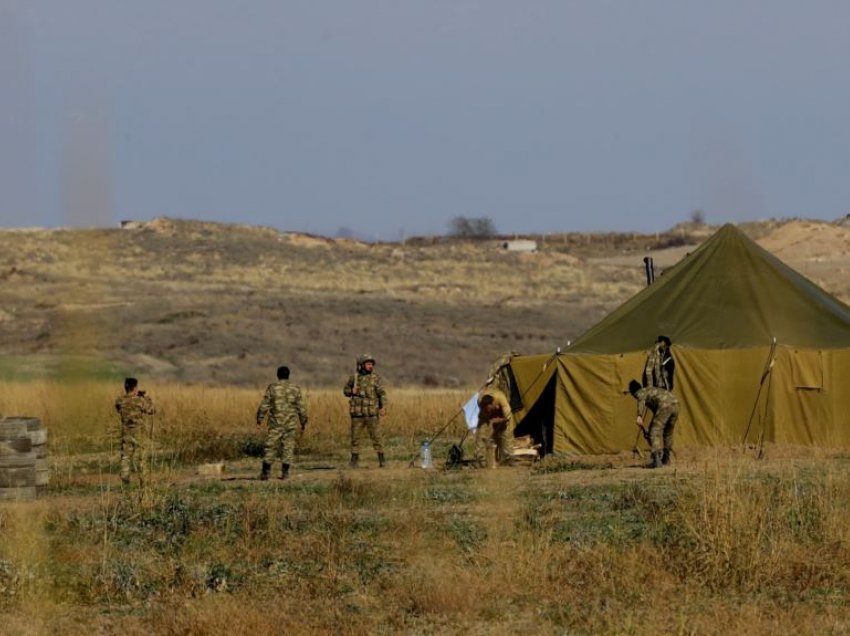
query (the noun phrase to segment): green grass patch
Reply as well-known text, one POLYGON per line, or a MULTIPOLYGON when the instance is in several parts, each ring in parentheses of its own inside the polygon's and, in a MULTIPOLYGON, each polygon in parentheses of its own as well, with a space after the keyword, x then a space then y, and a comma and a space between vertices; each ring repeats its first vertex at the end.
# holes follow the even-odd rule
POLYGON ((613 464, 609 462, 601 463, 595 463, 585 462, 555 455, 548 455, 533 465, 531 472, 536 475, 586 470, 604 470, 613 468, 613 464))
POLYGON ((119 382, 132 373, 107 360, 90 356, 36 355, 29 356, 11 355, 0 358, 0 381, 8 381, 19 382, 46 379, 64 382, 94 381, 119 382))

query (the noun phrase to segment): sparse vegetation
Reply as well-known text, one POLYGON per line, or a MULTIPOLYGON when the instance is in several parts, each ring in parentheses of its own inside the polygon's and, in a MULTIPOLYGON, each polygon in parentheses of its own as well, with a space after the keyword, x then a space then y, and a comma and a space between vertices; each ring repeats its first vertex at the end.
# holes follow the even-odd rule
MULTIPOLYGON (((264 633, 465 633, 469 632, 775 634, 843 633, 850 619, 850 465, 843 454, 810 452, 759 461, 737 452, 684 452, 673 469, 642 471, 629 456, 549 458, 533 469, 426 471, 407 467, 422 437, 447 419, 465 398, 465 392, 398 392, 387 424, 389 468, 345 469, 348 421, 338 392, 310 392, 311 425, 301 444, 292 480, 256 482, 257 460, 249 457, 259 440, 251 421, 260 390, 161 384, 148 387, 160 407, 153 480, 144 490, 120 488, 110 444, 112 384, 38 382, 0 384, 0 411, 31 412, 47 421, 54 471, 48 496, 35 502, 0 505, 0 615, 7 633, 249 634, 264 633), (197 478, 192 464, 216 459, 230 454, 224 479, 197 478)), ((435 458, 463 432, 458 425, 437 446, 435 458)))
MULTIPOLYGON (((39 416, 49 431, 51 482, 47 496, 31 503, 0 502, 0 632, 14 634, 191 634, 340 633, 818 634, 850 632, 850 463, 845 452, 771 448, 761 462, 734 450, 682 451, 672 469, 640 471, 631 455, 549 458, 529 468, 434 470, 409 469, 421 441, 455 414, 494 357, 520 343, 524 354, 549 350, 571 338, 643 286, 640 260, 648 250, 664 250, 672 260, 709 231, 684 225, 657 235, 572 233, 547 236, 534 256, 502 253, 481 242, 436 238, 397 245, 282 234, 272 230, 159 219, 137 230, 0 232, 0 346, 0 413, 39 416), (292 480, 256 481, 263 436, 252 421, 265 381, 280 362, 288 362, 307 393, 311 424, 299 442, 292 480), (367 449, 360 471, 347 469, 348 417, 340 386, 363 348, 372 350, 390 383, 391 408, 384 425, 390 467, 379 470, 367 449), (152 478, 144 488, 122 488, 117 475, 116 418, 111 404, 126 371, 139 375, 160 409, 149 425, 153 433, 152 478), (224 461, 227 469, 222 478, 198 476, 196 464, 224 461), (504 289, 523 291, 506 299, 504 289)), ((771 221, 745 227, 769 249, 799 258, 802 271, 846 300, 850 294, 845 276, 847 227, 771 221)), ((437 465, 464 431, 459 418, 432 447, 437 465)))
MULTIPOLYGON (((371 243, 284 233, 266 228, 159 219, 132 230, 0 231, 0 378, 120 378, 124 374, 184 383, 254 386, 267 381, 281 362, 291 365, 297 383, 337 389, 362 350, 372 351, 391 386, 476 387, 491 362, 511 348, 524 353, 545 353, 565 344, 644 286, 642 259, 648 251, 665 250, 654 258, 659 271, 673 264, 710 234, 711 228, 682 225, 663 233, 570 233, 531 236, 538 244, 537 254, 506 253, 490 241, 471 241, 440 237, 396 243, 371 243), (500 298, 499 311, 493 311, 494 298, 500 298)), ((850 227, 799 221, 750 223, 742 228, 814 281, 844 300, 850 300, 846 247, 850 227)))

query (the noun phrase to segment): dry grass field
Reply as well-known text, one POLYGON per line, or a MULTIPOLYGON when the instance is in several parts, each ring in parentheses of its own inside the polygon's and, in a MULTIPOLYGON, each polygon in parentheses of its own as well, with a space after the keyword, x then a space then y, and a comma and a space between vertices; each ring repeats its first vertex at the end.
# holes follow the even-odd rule
MULTIPOLYGON (((507 253, 494 241, 461 241, 437 238, 373 244, 289 234, 265 228, 158 219, 132 230, 0 230, 0 377, 118 377, 126 373, 156 380, 255 387, 269 380, 279 363, 289 363, 297 381, 308 386, 339 387, 357 355, 366 350, 378 357, 379 367, 392 386, 469 387, 479 383, 490 362, 505 352, 543 353, 564 345, 643 287, 643 255, 653 255, 660 269, 671 265, 707 237, 712 228, 682 226, 661 234, 562 234, 535 237, 541 249, 536 253, 507 253)), ((845 301, 850 299, 850 228, 842 222, 773 221, 747 225, 742 228, 787 262, 845 301)))
MULTIPOLYGON (((455 415, 495 358, 506 350, 537 354, 564 345, 643 286, 642 257, 651 254, 660 270, 671 265, 709 236, 710 228, 684 225, 662 234, 564 234, 539 237, 539 253, 506 253, 494 242, 415 239, 403 244, 370 244, 281 233, 263 228, 158 219, 135 230, 0 230, 0 415, 38 416, 49 431, 50 485, 46 495, 32 502, 0 502, 0 633, 7 634, 427 634, 850 634, 850 451, 768 446, 761 460, 749 448, 681 449, 672 467, 647 472, 631 454, 550 458, 529 467, 442 470, 447 450, 465 431, 458 418, 433 445, 437 467, 425 471, 412 464, 421 442, 455 415), (255 408, 278 363, 288 363, 307 396, 310 418, 290 480, 258 481, 263 434, 254 427, 255 408), (391 405, 384 423, 389 466, 380 470, 367 444, 360 470, 348 469, 348 420, 341 385, 361 351, 371 349, 388 381, 391 405), (117 420, 112 406, 124 374, 138 375, 159 409, 149 422, 151 479, 143 486, 122 487, 118 478, 117 420), (203 476, 198 466, 224 461, 223 475, 203 476)), ((794 220, 747 224, 749 236, 844 301, 850 300, 850 224, 794 220)))
MULTIPOLYGON (((850 631, 850 460, 848 453, 769 447, 763 460, 742 449, 684 450, 671 468, 648 472, 630 455, 549 459, 534 466, 503 469, 423 470, 409 466, 421 440, 447 420, 467 396, 462 391, 397 391, 385 425, 389 466, 380 470, 368 451, 362 469, 347 469, 347 421, 343 397, 336 391, 309 392, 310 425, 300 443, 291 480, 257 481, 261 437, 252 424, 260 390, 163 384, 148 386, 160 410, 153 422, 152 478, 145 487, 122 488, 118 479, 112 383, 40 381, 0 384, 0 411, 41 416, 50 432, 52 483, 44 499, 0 505, 0 620, 7 634, 362 634, 385 633, 446 634, 730 634, 838 634, 850 631), (226 472, 220 477, 199 477, 197 465, 225 460, 226 472)), ((458 422, 434 446, 438 463, 463 430, 458 422)))

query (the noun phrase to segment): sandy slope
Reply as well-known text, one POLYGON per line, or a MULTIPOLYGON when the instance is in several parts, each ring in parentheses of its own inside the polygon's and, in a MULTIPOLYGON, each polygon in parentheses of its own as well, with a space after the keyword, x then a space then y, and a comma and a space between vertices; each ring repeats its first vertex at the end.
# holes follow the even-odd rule
MULTIPOLYGON (((538 237, 539 253, 506 253, 497 241, 468 242, 418 238, 403 244, 371 244, 278 232, 268 228, 158 219, 132 230, 0 230, 0 375, 39 373, 58 369, 83 375, 128 373, 193 382, 259 384, 267 380, 279 363, 289 363, 303 383, 333 386, 342 382, 357 354, 371 350, 392 384, 436 386, 475 385, 491 360, 507 350, 529 353, 552 351, 583 331, 643 287, 643 256, 652 255, 660 269, 672 265, 711 233, 705 228, 679 227, 663 234, 567 234, 538 237)), ((774 221, 744 226, 763 246, 846 302, 850 299, 850 225, 841 222, 774 221)))

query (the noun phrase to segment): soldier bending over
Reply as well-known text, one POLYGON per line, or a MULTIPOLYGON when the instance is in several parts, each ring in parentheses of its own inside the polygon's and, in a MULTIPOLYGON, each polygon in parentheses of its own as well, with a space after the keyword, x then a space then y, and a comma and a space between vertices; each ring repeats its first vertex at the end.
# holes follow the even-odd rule
POLYGON ((480 461, 487 445, 495 445, 497 453, 496 459, 499 464, 506 465, 511 463, 513 458, 513 419, 511 407, 505 393, 492 385, 483 391, 478 401, 479 409, 479 417, 475 437, 476 456, 480 461))
POLYGON ((629 392, 637 401, 637 411, 636 424, 642 427, 647 408, 654 413, 649 429, 652 457, 651 463, 646 466, 649 468, 656 468, 669 463, 672 450, 672 438, 679 411, 679 402, 670 391, 656 387, 642 387, 638 381, 633 379, 629 384, 629 392))

